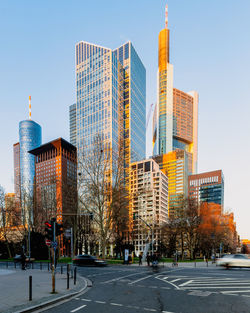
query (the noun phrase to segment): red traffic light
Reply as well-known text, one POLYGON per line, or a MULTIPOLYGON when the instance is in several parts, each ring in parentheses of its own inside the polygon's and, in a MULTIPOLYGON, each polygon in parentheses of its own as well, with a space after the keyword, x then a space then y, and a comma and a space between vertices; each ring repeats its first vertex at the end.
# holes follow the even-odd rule
POLYGON ((53 226, 48 222, 45 222, 45 225, 50 228, 53 226))

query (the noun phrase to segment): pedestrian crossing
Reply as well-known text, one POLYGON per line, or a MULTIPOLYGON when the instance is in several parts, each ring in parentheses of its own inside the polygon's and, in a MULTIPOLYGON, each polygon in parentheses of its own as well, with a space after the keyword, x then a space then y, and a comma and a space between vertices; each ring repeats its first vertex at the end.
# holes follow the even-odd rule
POLYGON ((206 296, 212 293, 220 293, 226 295, 238 295, 250 296, 250 279, 239 278, 219 277, 201 277, 179 276, 173 276, 159 275, 154 278, 166 282, 174 287, 179 290, 183 290, 192 291, 194 295, 201 295, 202 292, 206 292, 206 296))

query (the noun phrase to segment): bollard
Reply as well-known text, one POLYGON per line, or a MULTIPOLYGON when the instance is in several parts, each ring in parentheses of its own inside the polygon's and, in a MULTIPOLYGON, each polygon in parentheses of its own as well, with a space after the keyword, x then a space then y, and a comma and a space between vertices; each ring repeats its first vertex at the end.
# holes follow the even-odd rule
POLYGON ((63 266, 61 264, 61 274, 63 274, 63 266))
POLYGON ((70 265, 68 263, 67 265, 67 273, 69 273, 69 269, 70 265))
POLYGON ((73 278, 73 266, 71 266, 71 278, 73 278))
POLYGON ((32 276, 29 276, 29 301, 32 301, 32 276))
POLYGON ((67 289, 69 289, 69 273, 67 273, 67 289))
POLYGON ((74 285, 76 285, 76 266, 74 269, 74 285))
POLYGON ((42 262, 40 262, 40 270, 42 270, 42 262))

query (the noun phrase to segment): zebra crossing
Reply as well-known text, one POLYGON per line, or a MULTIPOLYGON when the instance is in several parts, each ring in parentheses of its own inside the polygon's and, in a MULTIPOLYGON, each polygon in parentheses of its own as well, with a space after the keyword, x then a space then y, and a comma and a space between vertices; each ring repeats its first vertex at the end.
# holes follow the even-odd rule
POLYGON ((191 291, 193 295, 202 295, 204 294, 209 295, 212 293, 220 293, 226 295, 241 295, 246 297, 250 297, 250 279, 244 279, 224 277, 200 277, 194 276, 196 277, 184 276, 173 276, 159 275, 154 278, 163 281, 173 286, 178 290, 184 290, 191 291))

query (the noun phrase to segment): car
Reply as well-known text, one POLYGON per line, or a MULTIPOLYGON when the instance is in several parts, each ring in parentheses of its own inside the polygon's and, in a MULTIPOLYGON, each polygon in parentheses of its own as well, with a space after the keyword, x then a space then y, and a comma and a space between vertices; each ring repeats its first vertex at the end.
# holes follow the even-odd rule
POLYGON ((218 259, 217 258, 216 264, 227 268, 234 267, 238 267, 245 268, 250 267, 250 257, 249 259, 248 255, 242 254, 227 254, 229 255, 224 255, 224 256, 218 259))
POLYGON ((81 255, 77 255, 76 258, 73 259, 73 264, 77 265, 78 266, 107 266, 107 264, 104 260, 98 259, 94 256, 89 255, 85 254, 81 255))

